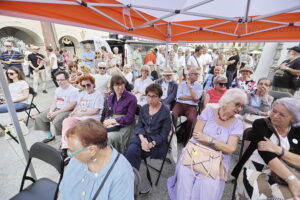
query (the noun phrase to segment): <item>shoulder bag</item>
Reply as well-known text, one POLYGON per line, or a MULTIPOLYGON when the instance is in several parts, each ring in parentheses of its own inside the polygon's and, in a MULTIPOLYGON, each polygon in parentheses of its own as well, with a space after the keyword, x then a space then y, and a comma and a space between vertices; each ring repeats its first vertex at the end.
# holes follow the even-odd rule
POLYGON ((209 178, 216 179, 219 175, 221 180, 226 181, 227 179, 227 172, 223 162, 223 155, 221 151, 216 151, 205 146, 189 141, 186 147, 183 159, 183 165, 188 166, 190 167, 195 177, 199 179, 200 178, 196 176, 194 172, 196 171, 201 173, 202 174, 206 177, 211 177, 209 178))

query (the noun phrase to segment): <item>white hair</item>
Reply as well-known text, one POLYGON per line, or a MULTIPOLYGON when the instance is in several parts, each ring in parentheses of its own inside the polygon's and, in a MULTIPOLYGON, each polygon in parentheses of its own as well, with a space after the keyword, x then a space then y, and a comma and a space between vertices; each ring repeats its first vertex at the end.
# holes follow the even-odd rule
POLYGON ((292 124, 293 127, 299 127, 300 125, 300 100, 299 100, 295 98, 294 98, 287 97, 278 99, 273 103, 272 107, 273 107, 278 104, 280 104, 282 105, 292 114, 294 121, 292 124))
POLYGON ((235 88, 227 90, 223 96, 221 98, 219 102, 219 104, 221 107, 226 105, 231 102, 233 102, 237 99, 239 98, 243 99, 243 102, 244 100, 246 104, 247 102, 247 97, 246 93, 242 90, 238 88, 235 88))
POLYGON ((219 75, 215 77, 213 81, 213 84, 216 85, 219 83, 226 82, 228 81, 227 77, 226 77, 222 75, 219 75))

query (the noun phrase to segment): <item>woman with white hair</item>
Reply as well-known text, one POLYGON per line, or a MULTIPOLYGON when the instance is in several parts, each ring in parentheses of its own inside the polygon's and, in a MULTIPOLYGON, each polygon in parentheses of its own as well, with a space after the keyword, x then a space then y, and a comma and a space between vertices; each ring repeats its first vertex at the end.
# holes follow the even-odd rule
POLYGON ((168 192, 171 200, 188 200, 192 199, 203 200, 218 200, 222 198, 225 185, 226 174, 222 173, 219 173, 219 169, 214 170, 219 174, 214 177, 202 173, 196 170, 186 163, 187 157, 192 157, 192 161, 201 157, 199 151, 189 151, 190 144, 195 146, 193 147, 201 147, 206 149, 218 151, 222 153, 223 160, 213 167, 219 167, 224 171, 228 171, 230 164, 231 154, 234 153, 237 147, 239 139, 243 132, 243 122, 234 116, 241 111, 247 100, 246 94, 241 89, 230 89, 224 94, 219 102, 220 106, 219 108, 206 108, 198 117, 197 122, 193 131, 193 135, 186 147, 183 150, 176 167, 176 171, 174 176, 168 179, 168 192), (222 163, 224 167, 220 167, 222 163))
POLYGON ((276 199, 299 199, 300 195, 300 183, 299 179, 300 175, 300 117, 300 102, 298 99, 290 98, 281 98, 274 102, 269 118, 255 120, 253 124, 251 139, 251 143, 231 174, 237 178, 238 185, 237 183, 236 198, 239 199, 265 199, 269 198, 276 199))
POLYGON ((134 83, 133 82, 133 73, 131 72, 131 68, 129 64, 125 64, 127 65, 124 65, 123 70, 123 72, 122 72, 125 78, 128 82, 130 84, 134 83))
POLYGON ((227 79, 225 76, 219 75, 215 77, 213 81, 214 88, 211 89, 207 91, 205 95, 203 104, 204 108, 205 108, 208 103, 218 103, 221 98, 227 90, 226 87, 227 83, 227 79))
POLYGON ((142 106, 147 103, 146 100, 145 91, 148 86, 152 83, 154 82, 148 77, 151 71, 149 66, 147 65, 143 65, 141 68, 141 77, 135 80, 133 92, 136 96, 138 100, 138 104, 142 106))

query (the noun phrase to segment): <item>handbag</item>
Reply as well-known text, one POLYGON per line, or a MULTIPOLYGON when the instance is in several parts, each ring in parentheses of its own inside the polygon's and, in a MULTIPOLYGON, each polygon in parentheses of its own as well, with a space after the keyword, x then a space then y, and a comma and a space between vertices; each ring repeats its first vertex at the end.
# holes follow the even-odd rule
MULTIPOLYGON (((300 169, 293 166, 289 163, 288 162, 283 160, 284 159, 280 159, 284 164, 292 173, 294 175, 298 178, 296 179, 300 179, 300 169)), ((275 173, 272 170, 271 172, 270 179, 274 182, 281 185, 288 185, 286 181, 280 177, 275 173)), ((267 118, 264 119, 269 129, 272 130, 278 139, 278 145, 281 146, 281 143, 278 134, 276 130, 272 125, 269 119, 267 118)))
POLYGON ((186 146, 186 148, 183 159, 183 165, 187 166, 191 166, 190 167, 195 177, 198 178, 195 174, 194 172, 196 171, 201 173, 202 174, 206 177, 211 177, 209 178, 216 179, 219 175, 221 180, 226 181, 227 179, 227 172, 224 165, 223 160, 223 155, 221 151, 216 151, 205 146, 197 144, 191 141, 190 140, 186 146))

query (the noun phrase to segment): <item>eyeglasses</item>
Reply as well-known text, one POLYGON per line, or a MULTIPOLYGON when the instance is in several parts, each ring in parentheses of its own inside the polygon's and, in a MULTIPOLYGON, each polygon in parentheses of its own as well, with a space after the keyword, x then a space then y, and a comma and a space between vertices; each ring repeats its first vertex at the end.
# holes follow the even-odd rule
POLYGON ((266 83, 267 84, 265 84, 261 82, 259 83, 258 84, 258 85, 263 86, 263 85, 267 87, 271 86, 270 85, 266 83))
POLYGON ((124 83, 117 83, 112 86, 116 87, 119 87, 124 85, 124 83))
POLYGON ((10 45, 5 45, 5 47, 13 47, 10 45))
POLYGON ((147 95, 147 98, 153 98, 151 99, 155 98, 159 98, 158 97, 157 95, 147 95))
POLYGON ((222 87, 226 87, 227 85, 227 83, 218 83, 218 85, 220 85, 222 87))
POLYGON ((99 69, 105 70, 107 68, 103 67, 99 67, 99 69))
POLYGON ((190 73, 196 76, 199 76, 201 74, 197 73, 190 73))
POLYGON ((100 52, 96 52, 95 54, 102 54, 100 52))
POLYGON ((235 107, 239 108, 243 108, 245 105, 239 102, 236 102, 234 103, 235 107))
POLYGON ((79 153, 87 149, 89 147, 83 147, 73 152, 69 149, 68 150, 68 156, 71 158, 78 154, 79 153))
POLYGON ((56 82, 62 82, 66 80, 67 79, 56 79, 56 82))
POLYGON ((88 88, 92 86, 91 84, 87 84, 83 85, 84 84, 80 85, 84 88, 88 88))
POLYGON ((17 73, 9 72, 8 71, 7 75, 11 76, 17 73))

